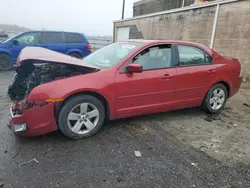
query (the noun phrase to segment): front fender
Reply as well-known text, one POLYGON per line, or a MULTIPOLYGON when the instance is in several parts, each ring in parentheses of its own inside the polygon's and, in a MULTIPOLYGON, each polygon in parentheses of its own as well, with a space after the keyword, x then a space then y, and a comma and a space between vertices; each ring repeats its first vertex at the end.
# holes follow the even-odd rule
POLYGON ((99 71, 99 72, 92 73, 63 79, 43 84, 36 87, 31 91, 28 97, 28 101, 38 100, 55 99, 63 99, 63 100, 75 94, 85 92, 94 92, 99 94, 103 96, 106 100, 109 105, 109 107, 111 111, 111 117, 113 114, 113 102, 112 102, 114 98, 113 93, 108 90, 107 88, 108 78, 99 71), (98 78, 102 78, 103 79, 98 79, 98 78))
POLYGON ((13 58, 10 50, 2 48, 0 48, 0 53, 7 53, 9 55, 13 58))

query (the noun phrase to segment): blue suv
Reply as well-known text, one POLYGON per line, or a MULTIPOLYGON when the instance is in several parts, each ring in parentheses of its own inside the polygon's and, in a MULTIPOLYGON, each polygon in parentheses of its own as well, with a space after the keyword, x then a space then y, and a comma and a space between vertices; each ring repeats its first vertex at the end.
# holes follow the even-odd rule
POLYGON ((14 65, 19 54, 22 49, 27 46, 35 46, 42 47, 62 53, 70 55, 77 58, 81 58, 85 57, 91 53, 91 47, 88 41, 84 35, 79 33, 66 32, 46 31, 29 31, 17 35, 4 41, 0 43, 0 70, 7 70, 11 69, 14 65))

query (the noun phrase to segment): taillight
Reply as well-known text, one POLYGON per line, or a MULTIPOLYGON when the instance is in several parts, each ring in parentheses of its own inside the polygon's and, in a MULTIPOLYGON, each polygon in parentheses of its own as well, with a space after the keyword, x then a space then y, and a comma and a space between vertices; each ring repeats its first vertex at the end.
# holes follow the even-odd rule
POLYGON ((243 71, 241 67, 240 68, 240 73, 239 77, 242 78, 243 76, 243 71))
POLYGON ((92 45, 88 44, 88 50, 91 51, 92 49, 91 50, 91 46, 92 45))

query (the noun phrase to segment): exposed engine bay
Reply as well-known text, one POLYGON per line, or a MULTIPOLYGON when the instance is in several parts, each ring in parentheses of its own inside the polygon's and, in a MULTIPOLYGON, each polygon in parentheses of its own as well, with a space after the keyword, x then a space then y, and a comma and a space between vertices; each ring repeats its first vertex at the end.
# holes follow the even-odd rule
POLYGON ((29 60, 25 60, 22 64, 22 65, 17 67, 16 72, 16 76, 14 77, 12 85, 9 86, 8 93, 9 96, 12 101, 19 101, 25 98, 32 90, 34 88, 39 85, 56 80, 87 73, 94 72, 94 70, 92 69, 88 69, 87 67, 77 66, 79 65, 63 64, 53 62, 49 62, 29 60))

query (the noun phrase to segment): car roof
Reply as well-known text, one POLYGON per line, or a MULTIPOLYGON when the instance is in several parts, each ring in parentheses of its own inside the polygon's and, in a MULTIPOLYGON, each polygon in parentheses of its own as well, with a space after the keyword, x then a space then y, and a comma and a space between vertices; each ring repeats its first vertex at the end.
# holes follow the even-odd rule
POLYGON ((84 33, 77 32, 63 31, 48 30, 47 30, 29 30, 31 31, 26 31, 22 33, 36 32, 57 32, 66 33, 79 34, 84 35, 84 33))
POLYGON ((152 40, 136 39, 129 39, 131 40, 122 41, 125 42, 132 42, 141 43, 145 45, 150 45, 150 44, 154 45, 167 43, 165 44, 174 44, 187 45, 197 47, 205 51, 210 55, 214 54, 214 56, 216 52, 208 47, 202 44, 197 43, 188 41, 174 40, 152 40))
POLYGON ((149 40, 139 39, 133 40, 135 39, 129 39, 131 40, 127 40, 127 42, 134 42, 146 44, 164 43, 177 44, 181 44, 192 45, 205 47, 207 46, 197 43, 188 41, 174 40, 149 40))

